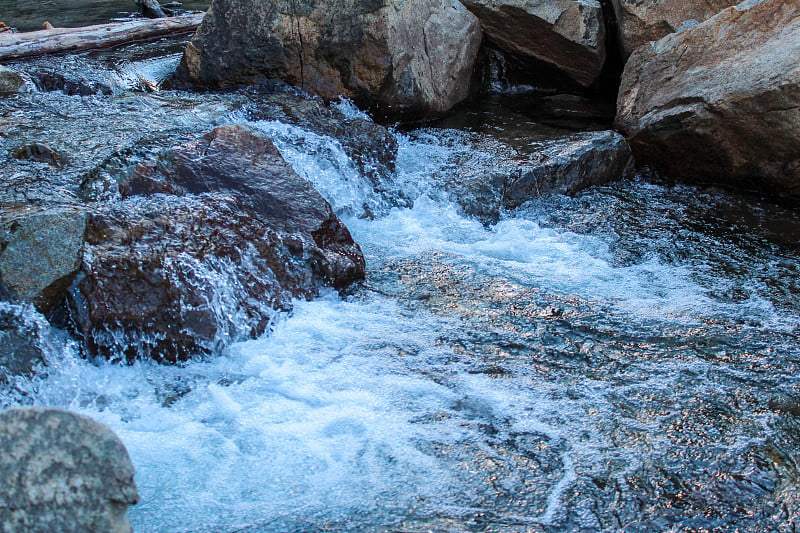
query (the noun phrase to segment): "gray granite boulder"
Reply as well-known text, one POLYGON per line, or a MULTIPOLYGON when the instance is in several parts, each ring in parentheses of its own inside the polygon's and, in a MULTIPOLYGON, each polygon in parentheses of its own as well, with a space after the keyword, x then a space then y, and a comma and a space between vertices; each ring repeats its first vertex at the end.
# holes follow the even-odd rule
POLYGON ((556 139, 531 142, 524 151, 516 150, 496 141, 482 141, 484 146, 477 146, 476 152, 456 162, 456 168, 442 177, 444 181, 443 187, 453 201, 460 205, 465 213, 476 217, 485 223, 495 223, 503 210, 515 209, 530 200, 554 193, 571 195, 591 186, 632 177, 634 169, 634 161, 626 140, 613 130, 580 133, 556 139), (481 155, 485 151, 491 151, 492 156, 481 155))
POLYGON ((83 249, 83 240, 86 227, 86 214, 84 209, 75 207, 57 207, 39 208, 31 206, 19 206, 15 208, 8 207, 0 210, 0 280, 16 299, 23 302, 33 302, 41 312, 46 312, 58 302, 78 271, 81 264, 83 249))
POLYGON ((128 506, 137 503, 139 498, 133 478, 134 469, 124 446, 110 429, 86 417, 56 409, 34 408, 14 408, 0 412, 0 530, 4 533, 81 533, 92 532, 125 533, 132 531, 126 516, 128 506))
POLYGON ((193 86, 216 88, 271 78, 279 78, 329 100, 342 96, 353 99, 358 105, 392 115, 424 115, 444 112, 467 97, 473 68, 481 40, 479 22, 460 2, 451 0, 295 0, 214 0, 203 22, 187 47, 175 77, 193 86))

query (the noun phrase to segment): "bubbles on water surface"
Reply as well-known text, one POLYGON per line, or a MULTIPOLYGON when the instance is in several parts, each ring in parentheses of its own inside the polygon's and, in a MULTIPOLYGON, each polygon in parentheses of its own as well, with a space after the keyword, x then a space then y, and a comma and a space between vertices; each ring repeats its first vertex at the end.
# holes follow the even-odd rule
MULTIPOLYGON (((83 412, 111 426, 128 446, 144 501, 130 511, 133 524, 140 531, 464 531, 630 531, 784 527, 798 507, 792 487, 798 398, 797 295, 791 276, 799 254, 790 242, 750 227, 731 232, 721 210, 708 224, 699 217, 697 191, 638 182, 592 190, 575 198, 557 197, 534 202, 489 227, 466 217, 438 191, 433 174, 447 171, 456 154, 472 149, 461 132, 428 130, 400 136, 397 181, 414 201, 413 209, 388 205, 374 220, 356 218, 364 202, 383 203, 334 139, 274 121, 250 124, 270 136, 297 172, 314 183, 343 217, 368 257, 368 279, 345 299, 333 294, 312 302, 297 302, 292 316, 277 317, 269 336, 233 345, 219 355, 169 368, 141 360, 130 366, 80 360, 70 351, 42 377, 17 381, 24 398, 3 393, 3 402, 57 405, 83 412)), ((244 120, 240 104, 217 95, 206 101, 179 94, 122 98, 126 115, 188 127, 196 117, 205 125, 244 120)), ((36 95, 89 124, 96 103, 36 95)), ((720 208, 730 197, 711 194, 698 202, 720 208)))

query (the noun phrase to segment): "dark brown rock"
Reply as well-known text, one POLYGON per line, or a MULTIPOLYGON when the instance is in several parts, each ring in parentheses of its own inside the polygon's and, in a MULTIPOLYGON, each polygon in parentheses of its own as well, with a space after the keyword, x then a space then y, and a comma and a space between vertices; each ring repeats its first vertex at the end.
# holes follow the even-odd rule
POLYGON ((89 220, 85 263, 72 293, 75 311, 91 352, 109 355, 123 353, 129 358, 144 356, 170 361, 216 350, 230 342, 262 333, 276 309, 290 309, 291 299, 315 297, 323 286, 342 288, 364 276, 364 258, 345 227, 333 213, 328 203, 283 160, 272 143, 243 127, 229 126, 215 129, 199 140, 163 152, 154 165, 140 164, 120 178, 121 202, 99 204, 89 220))

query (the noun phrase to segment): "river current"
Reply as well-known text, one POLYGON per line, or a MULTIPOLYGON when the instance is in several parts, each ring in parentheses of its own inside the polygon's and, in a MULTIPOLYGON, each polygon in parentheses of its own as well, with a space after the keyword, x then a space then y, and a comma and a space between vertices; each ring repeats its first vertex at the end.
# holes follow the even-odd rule
MULTIPOLYGON (((36 91, 0 102, 0 149, 9 150, 22 139, 39 140, 71 154, 77 174, 127 143, 153 135, 200 134, 219 124, 244 123, 271 137, 287 160, 331 202, 367 257, 367 278, 344 296, 332 291, 313 301, 296 301, 292 314, 276 315, 272 330, 259 339, 235 343, 220 353, 172 367, 139 360, 130 366, 82 359, 72 341, 53 329, 48 364, 35 378, 21 377, 0 386, 0 405, 51 405, 78 411, 110 426, 124 442, 133 460, 142 501, 128 512, 137 532, 418 531, 554 532, 559 531, 798 531, 800 527, 800 343, 800 212, 752 197, 667 182, 645 175, 569 197, 556 195, 530 201, 489 227, 461 214, 437 183, 468 157, 490 159, 497 154, 479 151, 473 132, 431 127, 395 133, 400 145, 395 180, 414 207, 395 207, 375 192, 336 140, 279 122, 248 121, 247 100, 239 93, 194 94, 164 91, 150 95, 131 90, 142 76, 155 79, 172 69, 179 57, 174 51, 158 58, 113 61, 88 54, 63 59, 61 67, 102 73, 114 94, 83 97, 36 91), (375 207, 375 218, 358 218, 365 203, 375 207)), ((52 171, 41 163, 9 161, 4 170, 11 177, 52 171)), ((26 308, 27 319, 47 329, 44 319, 26 308)), ((225 281, 208 277, 222 296, 225 281)), ((343 112, 360 113, 349 102, 340 103, 343 112)))

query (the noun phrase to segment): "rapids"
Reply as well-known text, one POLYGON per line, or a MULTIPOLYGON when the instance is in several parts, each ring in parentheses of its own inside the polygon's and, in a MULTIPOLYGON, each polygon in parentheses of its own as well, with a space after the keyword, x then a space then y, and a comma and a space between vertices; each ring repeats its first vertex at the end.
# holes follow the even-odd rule
MULTIPOLYGON (((246 123, 272 138, 288 162, 323 194, 346 223, 367 257, 367 280, 344 295, 331 292, 312 302, 297 301, 291 314, 280 315, 263 338, 233 344, 219 354, 170 367, 143 360, 127 365, 81 359, 76 345, 26 306, 14 310, 46 332, 48 365, 34 378, 18 377, 0 385, 0 405, 51 405, 78 411, 110 426, 123 440, 133 460, 142 501, 128 513, 136 532, 403 531, 796 531, 800 526, 798 451, 800 444, 800 214, 793 209, 719 190, 668 183, 642 174, 632 181, 591 189, 574 197, 554 196, 529 202, 488 227, 459 213, 437 186, 437 179, 465 155, 492 158, 492 153, 477 153, 469 132, 435 127, 395 133, 399 142, 396 180, 414 207, 396 207, 376 192, 335 140, 278 122, 247 120, 247 100, 239 93, 194 94, 166 91, 149 95, 132 91, 140 75, 156 76, 177 61, 174 54, 161 60, 135 59, 113 69, 90 54, 66 61, 113 80, 114 94, 84 97, 36 91, 0 102, 0 149, 7 150, 21 139, 38 139, 71 154, 78 171, 93 166, 124 144, 157 135, 166 139, 201 133, 218 124, 246 123), (374 218, 358 218, 364 203, 377 207, 374 218)), ((40 163, 14 162, 4 167, 9 176, 53 171, 40 163)), ((348 102, 339 109, 358 114, 348 102)), ((227 287, 217 284, 221 302, 227 287)))

